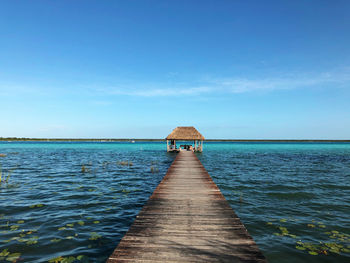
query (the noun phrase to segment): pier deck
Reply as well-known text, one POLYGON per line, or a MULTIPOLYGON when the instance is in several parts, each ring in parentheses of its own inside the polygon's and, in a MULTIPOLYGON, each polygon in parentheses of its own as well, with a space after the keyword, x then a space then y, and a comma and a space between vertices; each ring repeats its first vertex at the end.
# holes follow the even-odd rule
POLYGON ((137 217, 131 227, 107 261, 108 263, 125 262, 266 262, 266 260, 240 220, 230 206, 199 160, 193 152, 181 151, 177 156, 167 173, 137 217))

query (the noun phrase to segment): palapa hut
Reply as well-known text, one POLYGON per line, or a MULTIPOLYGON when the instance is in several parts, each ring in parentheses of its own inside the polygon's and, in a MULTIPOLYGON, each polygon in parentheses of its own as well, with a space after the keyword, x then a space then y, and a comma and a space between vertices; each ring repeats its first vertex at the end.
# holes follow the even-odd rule
POLYGON ((195 128, 191 126, 192 127, 178 127, 173 130, 166 138, 167 142, 167 150, 168 152, 185 150, 190 150, 200 152, 204 151, 203 150, 203 140, 206 140, 205 139, 202 134, 199 133, 195 128), (194 145, 180 145, 179 149, 178 147, 177 149, 176 143, 176 141, 193 141, 194 145))

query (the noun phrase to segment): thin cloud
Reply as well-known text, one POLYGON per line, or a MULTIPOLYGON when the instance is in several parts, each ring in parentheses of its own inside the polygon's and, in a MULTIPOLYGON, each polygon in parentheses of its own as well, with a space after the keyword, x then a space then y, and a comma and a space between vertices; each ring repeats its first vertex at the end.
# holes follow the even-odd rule
MULTIPOLYGON (((232 94, 258 92, 270 92, 278 90, 288 90, 304 88, 319 87, 332 84, 336 87, 340 87, 350 82, 350 75, 345 72, 339 73, 329 73, 302 75, 298 75, 282 77, 253 79, 243 78, 212 78, 201 81, 202 86, 186 88, 186 84, 171 87, 167 87, 164 85, 161 87, 147 87, 147 85, 141 88, 132 89, 111 87, 102 91, 112 95, 119 95, 145 97, 158 97, 181 96, 186 95, 188 96, 218 94, 232 94)), ((188 86, 192 86, 189 83, 188 86)))
POLYGON ((232 93, 244 93, 258 91, 266 91, 283 90, 304 88, 311 87, 333 84, 339 87, 350 82, 350 75, 343 73, 322 73, 322 74, 306 76, 292 76, 276 78, 250 79, 235 78, 227 79, 212 79, 210 82, 220 90, 223 92, 232 93))
POLYGON ((193 88, 156 88, 146 89, 148 88, 134 90, 112 89, 109 93, 116 95, 138 96, 147 97, 160 97, 171 96, 192 95, 199 95, 204 93, 208 93, 212 92, 212 89, 207 87, 195 87, 193 88))
MULTIPOLYGON (((285 76, 258 78, 244 78, 238 77, 220 78, 214 77, 202 79, 195 78, 192 83, 177 82, 176 84, 163 83, 147 83, 143 84, 130 82, 122 85, 106 87, 95 84, 92 86, 76 85, 69 90, 65 89, 65 93, 69 92, 73 95, 79 94, 91 96, 102 96, 106 95, 119 96, 146 97, 165 97, 188 96, 197 96, 208 97, 205 95, 223 95, 258 92, 271 92, 279 90, 286 90, 321 87, 338 88, 349 87, 350 81, 350 68, 344 68, 341 70, 315 74, 297 74, 285 76)), ((0 97, 26 95, 37 96, 60 95, 61 91, 59 88, 48 87, 40 85, 13 85, 0 83, 0 97)), ((95 104, 108 105, 110 101, 102 101, 98 100, 92 102, 95 104)))

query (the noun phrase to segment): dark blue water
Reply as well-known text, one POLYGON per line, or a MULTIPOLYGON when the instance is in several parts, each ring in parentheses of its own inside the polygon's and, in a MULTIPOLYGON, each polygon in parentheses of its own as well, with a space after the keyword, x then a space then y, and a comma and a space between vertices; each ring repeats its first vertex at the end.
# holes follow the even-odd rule
MULTIPOLYGON (((165 174, 176 155, 165 153, 165 143, 10 143, 0 143, 0 154, 7 154, 0 158, 2 182, 0 188, 0 262, 104 262, 126 232, 135 217, 165 174)), ((270 262, 350 262, 350 143, 206 143, 203 153, 198 156, 263 252, 270 262)))

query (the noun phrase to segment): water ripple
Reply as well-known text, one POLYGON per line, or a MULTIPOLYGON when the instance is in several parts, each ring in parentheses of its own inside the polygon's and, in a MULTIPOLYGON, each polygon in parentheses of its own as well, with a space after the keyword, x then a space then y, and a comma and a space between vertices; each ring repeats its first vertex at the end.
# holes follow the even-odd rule
MULTIPOLYGON (((22 253, 18 262, 46 262, 52 258, 83 255, 87 262, 104 262, 126 232, 136 216, 165 174, 176 155, 165 153, 165 143, 0 143, 0 152, 8 155, 0 159, 3 175, 11 174, 8 184, 0 186, 0 252, 6 248, 12 253, 22 253)), ((350 244, 350 144, 276 143, 206 143, 204 152, 198 156, 232 207, 241 219, 270 262, 349 262, 350 255, 346 250, 350 244), (332 244, 325 248, 319 244, 332 244), (318 252, 316 256, 309 253, 318 252)))

